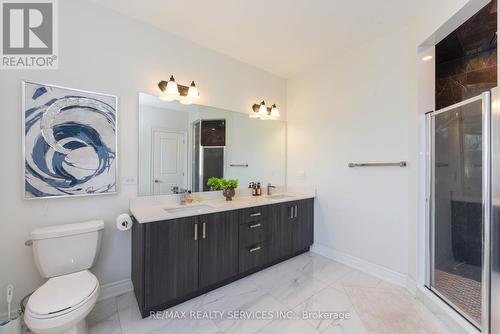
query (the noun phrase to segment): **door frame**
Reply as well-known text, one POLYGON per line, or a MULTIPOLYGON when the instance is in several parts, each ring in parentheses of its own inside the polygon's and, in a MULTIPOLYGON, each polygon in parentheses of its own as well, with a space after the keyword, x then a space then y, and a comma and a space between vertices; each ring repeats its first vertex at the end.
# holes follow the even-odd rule
POLYGON ((188 174, 188 153, 187 151, 189 147, 188 138, 188 131, 186 131, 175 129, 166 128, 158 127, 151 127, 150 132, 150 144, 151 142, 150 149, 150 172, 151 180, 150 178, 151 191, 154 196, 154 189, 155 185, 154 178, 154 136, 155 132, 165 132, 174 133, 178 134, 183 135, 184 147, 185 145, 184 155, 183 159, 185 164, 185 170, 183 178, 184 183, 188 189, 188 182, 187 184, 188 174))
POLYGON ((490 237, 491 215, 491 93, 488 91, 479 95, 439 110, 426 113, 426 213, 425 236, 426 247, 425 262, 425 286, 450 306, 454 311, 465 319, 475 327, 479 327, 480 332, 486 334, 490 333, 490 277, 491 273, 490 260, 490 255, 491 241, 490 237), (435 251, 435 241, 433 233, 435 225, 435 221, 433 213, 435 209, 435 205, 434 201, 435 195, 435 154, 434 146, 435 142, 435 116, 477 101, 482 101, 482 110, 483 114, 482 123, 482 194, 483 230, 482 234, 483 242, 482 257, 481 308, 481 324, 477 324, 466 314, 460 311, 453 303, 431 286, 431 269, 434 265, 435 251))

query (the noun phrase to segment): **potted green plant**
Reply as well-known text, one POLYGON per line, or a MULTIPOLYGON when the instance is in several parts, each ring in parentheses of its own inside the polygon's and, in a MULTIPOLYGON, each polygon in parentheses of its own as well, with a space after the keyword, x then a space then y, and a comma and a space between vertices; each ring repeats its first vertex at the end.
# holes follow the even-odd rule
POLYGON ((224 197, 225 195, 227 201, 231 201, 232 199, 235 195, 235 190, 238 186, 238 180, 230 179, 226 179, 213 177, 208 179, 207 185, 209 186, 211 190, 222 190, 223 192, 224 197))

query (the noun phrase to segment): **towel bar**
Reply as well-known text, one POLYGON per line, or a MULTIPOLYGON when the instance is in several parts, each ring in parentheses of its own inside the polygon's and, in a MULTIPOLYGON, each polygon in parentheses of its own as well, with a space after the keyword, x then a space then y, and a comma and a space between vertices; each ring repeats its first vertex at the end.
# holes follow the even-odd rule
POLYGON ((387 167, 391 166, 402 167, 402 168, 407 166, 407 162, 405 161, 399 161, 401 162, 387 163, 349 163, 348 166, 349 168, 362 167, 387 167))

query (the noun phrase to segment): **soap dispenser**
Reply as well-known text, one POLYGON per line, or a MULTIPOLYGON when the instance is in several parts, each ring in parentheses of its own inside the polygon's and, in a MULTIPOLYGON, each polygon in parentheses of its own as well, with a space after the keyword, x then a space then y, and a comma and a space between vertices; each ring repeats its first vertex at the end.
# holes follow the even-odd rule
POLYGON ((260 182, 257 183, 256 192, 256 196, 260 196, 262 195, 262 191, 260 182))

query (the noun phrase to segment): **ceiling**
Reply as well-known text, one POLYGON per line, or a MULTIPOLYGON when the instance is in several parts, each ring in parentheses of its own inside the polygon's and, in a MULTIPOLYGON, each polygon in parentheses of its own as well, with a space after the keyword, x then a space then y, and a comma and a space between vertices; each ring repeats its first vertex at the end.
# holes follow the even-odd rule
POLYGON ((156 0, 95 0, 100 4, 206 47, 285 78, 291 77, 322 61, 346 49, 369 40, 386 31, 404 25, 422 7, 433 2, 430 0, 296 0, 192 0, 188 1, 156 0))

